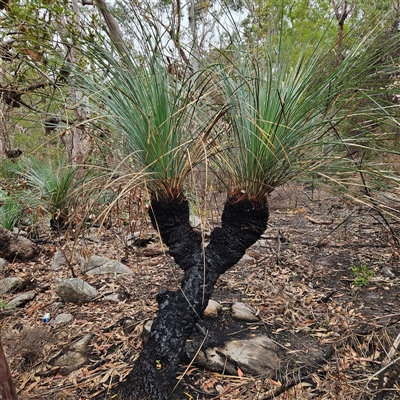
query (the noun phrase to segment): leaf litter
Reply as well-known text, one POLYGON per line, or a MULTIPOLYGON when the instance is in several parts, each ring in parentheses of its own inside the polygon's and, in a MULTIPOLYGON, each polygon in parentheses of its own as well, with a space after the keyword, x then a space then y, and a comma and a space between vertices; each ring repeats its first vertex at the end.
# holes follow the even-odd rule
MULTIPOLYGON (((211 323, 227 337, 239 337, 240 333, 266 334, 277 343, 281 360, 280 372, 274 377, 253 377, 238 369, 238 376, 231 376, 182 365, 177 378, 178 385, 171 399, 319 399, 349 399, 374 398, 377 392, 378 372, 400 330, 400 272, 398 264, 398 251, 390 240, 385 227, 369 209, 355 206, 322 191, 314 193, 312 200, 300 185, 287 185, 276 192, 271 199, 271 214, 267 230, 260 240, 247 251, 248 257, 222 276, 216 286, 213 298, 224 306, 223 317, 211 323), (261 319, 257 324, 238 323, 229 317, 229 307, 233 301, 242 301, 252 308, 261 319), (365 266, 375 272, 364 288, 355 285, 354 266, 365 266), (381 273, 383 267, 389 267, 394 275, 390 278, 381 273)), ((133 276, 115 275, 84 276, 85 280, 101 293, 95 301, 83 305, 63 304, 57 309, 52 308, 59 299, 54 290, 55 277, 71 277, 71 269, 66 267, 56 272, 49 268, 58 244, 50 242, 44 245, 41 256, 34 262, 8 264, 2 277, 18 276, 25 282, 23 290, 34 290, 37 296, 23 308, 2 312, 2 332, 4 344, 20 399, 105 399, 108 392, 128 374, 140 351, 142 344, 142 332, 145 322, 154 318, 157 312, 156 294, 163 289, 177 290, 182 273, 159 241, 150 242, 145 247, 124 247, 122 228, 117 224, 93 240, 85 240, 84 252, 123 261, 133 272, 133 276), (73 342, 89 333, 93 336, 85 353, 86 363, 76 370, 65 374, 53 362, 60 354, 67 354, 73 342), (54 317, 60 312, 73 314, 73 322, 64 325, 44 324, 41 319, 46 311, 54 317), (104 302, 104 296, 118 292, 120 302, 104 302)), ((211 230, 219 221, 214 215, 206 224, 211 230)), ((388 396, 394 396, 400 392, 398 380, 388 396)), ((75 259, 71 266, 79 277, 79 260, 75 259)), ((2 301, 7 303, 16 293, 3 295, 2 301)), ((391 226, 396 232, 400 231, 398 223, 391 226)))

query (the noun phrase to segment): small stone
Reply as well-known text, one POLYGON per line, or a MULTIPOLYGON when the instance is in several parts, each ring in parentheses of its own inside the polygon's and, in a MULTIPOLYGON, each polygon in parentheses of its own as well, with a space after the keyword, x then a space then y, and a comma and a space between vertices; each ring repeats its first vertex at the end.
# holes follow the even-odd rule
POLYGON ((64 303, 62 302, 54 302, 51 307, 51 311, 54 312, 58 310, 60 308, 64 306, 64 303))
POLYGON ((19 236, 27 237, 28 235, 28 233, 27 232, 16 227, 14 227, 12 231, 14 235, 19 236))
POLYGON ((23 281, 21 278, 17 277, 9 277, 4 279, 0 280, 0 296, 13 291, 17 288, 22 285, 23 281))
POLYGON ((190 223, 193 228, 197 228, 197 227, 201 226, 201 219, 197 216, 193 215, 192 214, 189 218, 190 223))
POLYGON ((204 312, 204 316, 206 317, 213 318, 218 318, 219 313, 222 309, 222 305, 217 302, 211 299, 210 299, 206 308, 204 312))
POLYGON ((244 256, 242 258, 239 262, 245 262, 247 264, 254 264, 254 260, 255 261, 253 257, 249 256, 248 254, 244 254, 244 256))
POLYGON ((111 294, 104 297, 105 302, 106 301, 108 301, 118 303, 120 302, 119 295, 117 294, 111 294))
POLYGON ((89 275, 106 274, 133 274, 132 270, 123 264, 116 260, 112 260, 108 258, 95 255, 92 255, 90 258, 84 259, 81 265, 81 269, 82 273, 89 275))
POLYGON ((126 242, 127 246, 133 246, 144 247, 150 243, 155 241, 158 235, 154 232, 137 231, 132 234, 128 234, 126 237, 126 242))
POLYGON ((149 338, 150 333, 153 322, 153 320, 147 320, 143 327, 142 334, 142 340, 144 344, 146 344, 149 338))
POLYGON ((64 252, 62 252, 58 250, 54 255, 51 266, 50 267, 51 270, 57 271, 61 269, 66 266, 67 266, 67 262, 63 253, 64 252))
POLYGON ((71 348, 76 351, 83 353, 85 353, 88 346, 93 336, 93 334, 89 333, 77 340, 71 344, 71 348))
POLYGON ((123 331, 125 335, 130 335, 134 330, 136 328, 137 322, 129 318, 128 318, 123 321, 123 331))
POLYGON ((2 273, 8 264, 8 261, 3 258, 0 258, 0 273, 2 273))
POLYGON ((69 302, 81 304, 91 301, 98 296, 98 291, 94 287, 90 285, 86 282, 79 278, 56 278, 55 289, 58 296, 65 302, 69 302))
POLYGON ((34 291, 28 291, 17 296, 10 301, 6 306, 7 308, 11 308, 20 307, 24 305, 35 298, 36 294, 34 291))
POLYGON ((383 267, 381 271, 382 275, 383 275, 390 278, 395 278, 396 276, 389 267, 383 267))
POLYGON ((50 322, 53 324, 57 324, 55 325, 61 324, 65 324, 70 323, 73 319, 73 315, 71 314, 66 313, 62 313, 58 315, 50 322))
POLYGON ((255 315, 253 311, 242 302, 234 302, 232 306, 232 318, 243 321, 248 322, 258 322, 259 318, 255 315))
POLYGON ((61 375, 66 375, 82 367, 86 362, 86 357, 79 352, 73 351, 69 351, 57 358, 54 362, 54 366, 60 367, 60 371, 61 375))

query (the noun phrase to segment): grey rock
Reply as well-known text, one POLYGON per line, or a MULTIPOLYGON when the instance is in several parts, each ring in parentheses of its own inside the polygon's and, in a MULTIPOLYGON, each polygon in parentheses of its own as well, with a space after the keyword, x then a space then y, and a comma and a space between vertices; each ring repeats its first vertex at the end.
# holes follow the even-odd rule
POLYGON ((28 236, 28 233, 27 232, 16 227, 15 226, 12 230, 13 234, 17 236, 21 236, 26 237, 28 236))
POLYGON ((120 302, 119 295, 117 294, 111 294, 104 297, 105 302, 106 301, 118 303, 120 302))
POLYGON ((64 255, 62 251, 57 250, 55 254, 54 255, 51 266, 50 267, 51 270, 57 271, 61 269, 66 266, 67 266, 67 262, 64 255))
POLYGON ((389 267, 383 267, 381 271, 382 275, 383 275, 390 278, 395 278, 396 276, 389 267))
POLYGON ((9 308, 11 308, 20 307, 24 305, 35 298, 36 294, 34 291, 29 291, 19 295, 14 298, 8 303, 6 307, 9 308))
POLYGON ((142 334, 142 339, 143 343, 147 343, 153 322, 152 320, 147 320, 143 327, 142 334))
POLYGON ((0 273, 2 273, 7 265, 8 265, 8 261, 3 258, 0 258, 0 273))
POLYGON ((93 336, 94 335, 90 333, 77 340, 71 344, 71 349, 82 353, 86 352, 88 346, 93 336))
POLYGON ((235 340, 227 342, 223 347, 211 348, 206 349, 203 355, 206 359, 206 363, 205 367, 215 371, 221 372, 225 370, 227 374, 237 375, 237 365, 244 372, 254 375, 270 375, 279 368, 279 359, 276 353, 276 345, 266 336, 256 336, 258 337, 241 340, 235 340))
POLYGON ((138 246, 143 247, 152 242, 156 240, 157 236, 158 235, 154 232, 149 232, 137 231, 132 234, 128 234, 126 237, 126 242, 127 246, 138 246))
POLYGON ((56 278, 55 285, 55 290, 57 294, 62 300, 64 302, 70 302, 79 304, 88 302, 92 300, 98 296, 98 291, 92 286, 86 282, 79 278, 56 278))
POLYGON ((201 226, 201 219, 197 216, 193 215, 192 214, 189 218, 190 223, 193 228, 197 228, 197 227, 201 226))
POLYGON ((65 305, 64 304, 63 302, 54 302, 51 306, 51 311, 54 312, 65 305))
POLYGON ((88 362, 85 355, 88 345, 93 336, 92 334, 88 334, 83 337, 72 343, 67 351, 66 351, 54 361, 54 367, 60 367, 60 373, 63 375, 69 374, 71 372, 80 368, 88 362))
POLYGON ((239 262, 243 262, 247 264, 254 264, 255 261, 254 258, 246 254, 244 254, 244 255, 239 262))
POLYGON ((217 302, 211 299, 210 299, 206 308, 204 312, 204 316, 206 317, 213 318, 217 318, 219 314, 219 313, 222 309, 222 305, 217 302))
POLYGON ((58 315, 50 322, 53 324, 57 325, 61 324, 65 324, 70 323, 73 319, 73 315, 68 313, 62 313, 58 315))
POLYGON ((66 375, 77 369, 81 368, 87 361, 85 355, 79 352, 73 351, 68 351, 57 358, 54 362, 54 366, 60 367, 60 371, 61 375, 66 375))
POLYGON ((128 318, 123 321, 123 331, 125 335, 130 335, 135 329, 137 325, 137 323, 136 321, 129 318, 128 318))
POLYGON ((133 274, 133 271, 123 264, 118 261, 96 255, 92 255, 90 258, 84 259, 81 265, 81 272, 88 275, 107 274, 133 274))
POLYGON ((253 311, 243 303, 241 302, 236 302, 232 304, 232 318, 243 321, 248 322, 258 322, 259 318, 255 315, 253 311))
POLYGON ((16 289, 17 288, 22 285, 23 281, 21 278, 17 277, 10 277, 0 280, 0 296, 1 296, 16 289))

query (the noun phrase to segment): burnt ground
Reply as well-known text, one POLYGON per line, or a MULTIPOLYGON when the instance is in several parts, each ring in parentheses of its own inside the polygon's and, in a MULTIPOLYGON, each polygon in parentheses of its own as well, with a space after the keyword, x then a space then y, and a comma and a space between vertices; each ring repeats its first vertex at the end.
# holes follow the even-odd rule
MULTIPOLYGON (((400 275, 398 247, 394 243, 383 220, 372 210, 318 190, 304 190, 300 185, 291 185, 280 189, 271 198, 271 210, 268 228, 260 241, 247 251, 251 259, 241 262, 221 277, 216 287, 213 298, 223 304, 225 311, 217 321, 206 321, 211 336, 216 342, 228 337, 240 338, 245 334, 267 334, 278 344, 281 367, 279 373, 274 377, 227 376, 192 366, 182 365, 177 382, 180 382, 171 398, 176 400, 191 399, 375 399, 385 358, 400 330, 400 275), (256 311, 261 320, 256 325, 231 320, 228 310, 232 301, 244 301, 256 311)), ((162 289, 177 289, 182 273, 158 241, 126 251, 123 239, 126 233, 123 222, 111 228, 86 240, 80 250, 81 255, 96 254, 124 261, 134 272, 133 276, 108 276, 84 277, 101 292, 98 300, 84 305, 66 304, 55 312, 51 311, 52 304, 59 300, 54 288, 54 281, 57 276, 71 277, 71 267, 80 276, 77 262, 56 272, 49 269, 58 243, 48 240, 42 244, 43 253, 35 262, 9 264, 2 277, 19 276, 26 282, 24 290, 36 290, 36 298, 23 308, 4 312, 1 321, 3 340, 20 399, 77 399, 107 398, 106 393, 127 375, 141 348, 141 331, 145 322, 153 318, 157 311, 155 296, 162 289), (67 350, 71 342, 90 332, 93 336, 87 351, 87 365, 64 375, 53 367, 54 358, 67 350), (74 321, 65 326, 44 325, 41 318, 49 310, 53 316, 59 313, 72 313, 74 321), (103 296, 118 292, 122 301, 117 303, 103 301, 103 296)), ((214 206, 211 217, 206 220, 205 231, 210 230, 218 220, 218 208, 214 206)), ((400 394, 400 381, 396 379, 385 398, 397 398, 400 394)), ((392 374, 394 367, 390 365, 383 372, 386 378, 392 374)), ((400 236, 400 225, 392 222, 391 227, 400 236)), ((14 294, 6 294, 1 300, 6 304, 14 294)), ((143 227, 150 226, 148 218, 143 227)))

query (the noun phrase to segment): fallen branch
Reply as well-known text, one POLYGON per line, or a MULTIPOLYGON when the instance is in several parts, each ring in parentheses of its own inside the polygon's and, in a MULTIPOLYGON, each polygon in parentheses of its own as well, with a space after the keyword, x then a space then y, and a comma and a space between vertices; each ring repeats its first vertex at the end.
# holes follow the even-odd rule
POLYGON ((316 220, 306 215, 305 217, 307 220, 313 224, 324 225, 330 225, 334 222, 333 219, 329 221, 322 221, 316 220))

